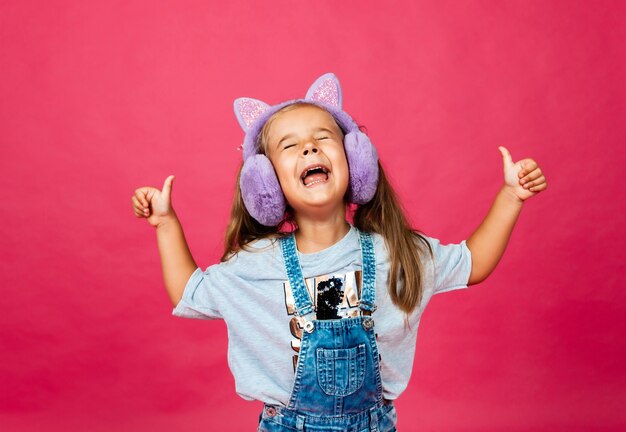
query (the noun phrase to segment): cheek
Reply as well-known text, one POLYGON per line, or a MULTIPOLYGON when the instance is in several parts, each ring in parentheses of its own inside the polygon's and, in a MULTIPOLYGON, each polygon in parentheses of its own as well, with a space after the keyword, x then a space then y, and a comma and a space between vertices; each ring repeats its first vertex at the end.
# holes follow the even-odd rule
POLYGON ((346 156, 342 148, 340 153, 337 157, 333 165, 334 169, 334 173, 337 181, 342 188, 347 188, 349 183, 349 168, 346 156))
POLYGON ((277 157, 279 158, 269 158, 272 164, 277 177, 283 189, 289 184, 287 180, 293 177, 293 171, 294 167, 289 165, 288 160, 283 158, 277 157))
POLYGON ((348 173, 349 169, 347 157, 343 148, 342 146, 342 148, 337 150, 335 159, 337 165, 342 172, 348 173))

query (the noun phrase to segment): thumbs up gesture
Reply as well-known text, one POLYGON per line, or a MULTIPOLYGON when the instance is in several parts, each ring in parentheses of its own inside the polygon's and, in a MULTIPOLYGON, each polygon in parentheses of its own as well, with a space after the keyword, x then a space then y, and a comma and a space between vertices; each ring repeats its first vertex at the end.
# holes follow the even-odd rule
POLYGON ((509 188, 522 202, 529 198, 546 189, 547 185, 546 179, 537 163, 532 159, 526 158, 514 163, 510 153, 505 147, 501 146, 499 148, 502 155, 504 168, 504 177, 505 187, 509 188))
POLYGON ((136 189, 131 199, 133 210, 136 216, 140 218, 146 218, 151 225, 155 227, 168 218, 176 215, 171 204, 171 195, 172 185, 175 175, 170 175, 165 180, 162 191, 160 191, 156 188, 147 186, 136 189))

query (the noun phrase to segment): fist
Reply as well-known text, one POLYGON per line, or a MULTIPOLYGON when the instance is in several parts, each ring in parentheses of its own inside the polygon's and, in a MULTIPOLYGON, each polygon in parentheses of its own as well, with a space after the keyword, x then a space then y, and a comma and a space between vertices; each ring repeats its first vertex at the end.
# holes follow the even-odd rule
POLYGON ((511 155, 505 147, 501 146, 499 148, 502 155, 504 168, 504 179, 505 187, 509 188, 521 201, 523 201, 546 189, 547 185, 546 179, 542 171, 538 165, 533 159, 529 158, 522 159, 517 162, 513 162, 511 155))
POLYGON ((166 178, 161 191, 156 188, 147 186, 136 189, 131 199, 132 206, 135 216, 139 218, 146 218, 151 225, 156 227, 164 220, 175 215, 174 211, 171 205, 171 197, 172 185, 175 175, 171 175, 166 178))

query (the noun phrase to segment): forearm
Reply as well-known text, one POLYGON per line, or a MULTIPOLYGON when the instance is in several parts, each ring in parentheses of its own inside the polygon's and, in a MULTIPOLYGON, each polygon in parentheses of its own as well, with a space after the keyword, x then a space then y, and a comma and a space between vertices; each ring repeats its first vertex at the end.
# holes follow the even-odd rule
POLYGON ((198 268, 192 256, 184 236, 181 224, 176 216, 175 216, 159 224, 156 228, 158 248, 161 260, 164 280, 167 292, 173 305, 177 305, 181 298, 187 282, 192 273, 198 268))
POLYGON ((505 250, 515 224, 523 206, 523 201, 503 187, 498 193, 488 213, 482 223, 468 239, 466 243, 471 252, 472 258, 472 270, 468 284, 474 284, 484 281, 495 268, 505 250))

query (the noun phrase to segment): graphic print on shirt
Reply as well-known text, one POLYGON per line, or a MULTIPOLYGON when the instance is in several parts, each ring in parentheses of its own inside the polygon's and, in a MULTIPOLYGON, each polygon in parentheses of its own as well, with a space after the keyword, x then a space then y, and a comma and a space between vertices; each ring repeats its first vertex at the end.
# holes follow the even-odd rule
MULTIPOLYGON (((328 274, 305 279, 306 287, 316 313, 316 319, 320 320, 329 319, 337 319, 360 316, 359 300, 361 295, 362 279, 362 270, 348 272, 344 274, 328 274)), ((291 342, 291 347, 296 353, 293 357, 293 365, 295 373, 304 325, 304 319, 295 315, 296 308, 293 293, 289 282, 285 280, 283 284, 287 314, 292 316, 289 323, 291 333, 294 338, 291 342)))

